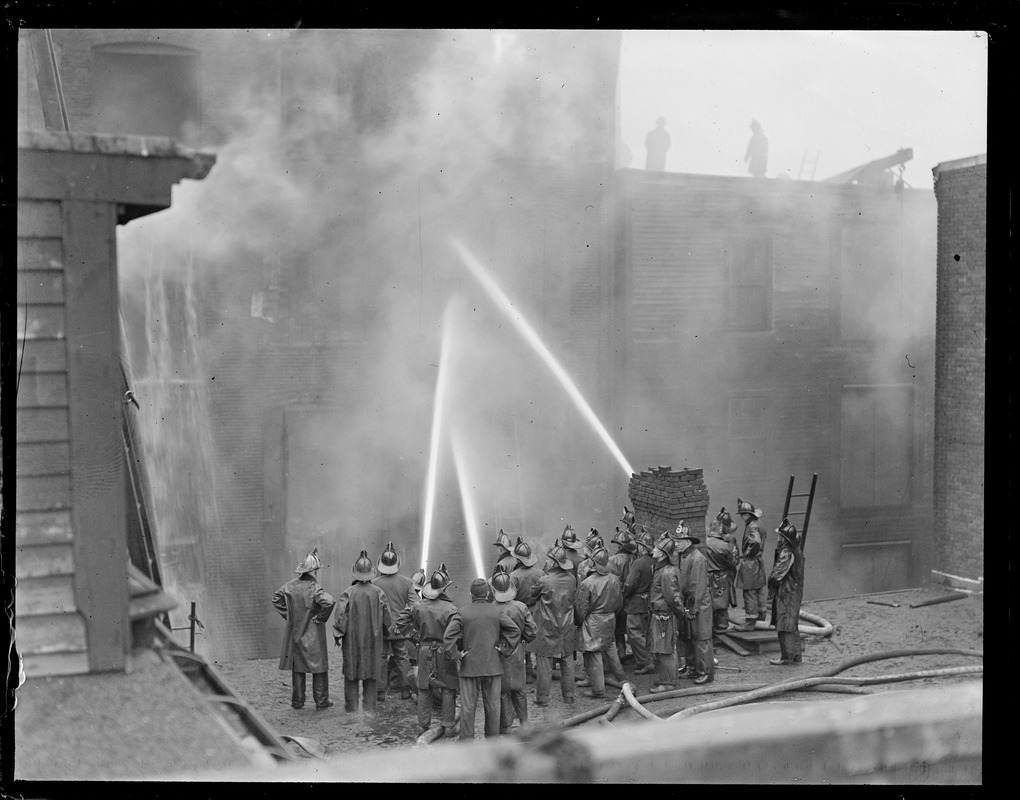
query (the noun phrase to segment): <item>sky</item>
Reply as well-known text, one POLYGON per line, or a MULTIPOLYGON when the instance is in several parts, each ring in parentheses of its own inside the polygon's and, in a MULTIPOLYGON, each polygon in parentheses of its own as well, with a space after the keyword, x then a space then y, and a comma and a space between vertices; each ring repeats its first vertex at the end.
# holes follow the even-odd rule
POLYGON ((940 163, 987 152, 987 34, 975 31, 734 31, 628 30, 623 33, 619 85, 621 151, 617 165, 645 168, 645 137, 662 115, 672 139, 666 162, 666 171, 723 175, 747 175, 745 156, 752 118, 759 120, 769 141, 767 176, 821 180, 908 147, 914 150, 902 176, 909 187, 932 189, 932 168, 940 163))

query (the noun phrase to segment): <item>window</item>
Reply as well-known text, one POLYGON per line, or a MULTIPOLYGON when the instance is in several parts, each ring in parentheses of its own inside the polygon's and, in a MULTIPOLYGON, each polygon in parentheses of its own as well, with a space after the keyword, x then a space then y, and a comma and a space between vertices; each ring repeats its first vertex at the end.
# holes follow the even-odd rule
POLYGON ((95 131, 103 133, 166 136, 191 144, 197 144, 200 128, 198 55, 196 51, 160 44, 121 44, 97 46, 93 51, 93 114, 95 131))
POLYGON ((846 341, 868 340, 894 334, 904 326, 902 252, 898 226, 883 223, 848 225, 842 229, 839 283, 839 314, 841 338, 846 341))
POLYGON ((865 386, 843 386, 841 400, 840 473, 840 506, 845 509, 903 505, 909 502, 914 458, 914 404, 913 387, 908 384, 865 386))
POLYGON ((770 330, 772 325, 771 306, 772 282, 772 242, 770 237, 756 237, 732 240, 727 251, 728 270, 727 301, 726 305, 728 325, 731 330, 757 331, 770 330))
POLYGON ((762 392, 730 396, 728 403, 728 432, 730 445, 731 463, 735 469, 735 473, 744 477, 765 475, 765 453, 768 401, 768 396, 762 392))

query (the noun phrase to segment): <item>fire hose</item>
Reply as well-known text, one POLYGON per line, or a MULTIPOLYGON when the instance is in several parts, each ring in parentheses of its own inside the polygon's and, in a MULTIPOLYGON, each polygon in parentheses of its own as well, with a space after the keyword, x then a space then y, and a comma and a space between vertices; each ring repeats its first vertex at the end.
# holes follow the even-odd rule
MULTIPOLYGON (((422 733, 416 740, 415 746, 419 746, 433 743, 436 740, 442 738, 445 732, 445 726, 440 722, 439 724, 422 733)), ((460 716, 460 709, 458 706, 455 711, 454 726, 455 728, 459 722, 460 716)), ((423 692, 428 690, 419 690, 423 692)))
MULTIPOLYGON (((800 621, 801 619, 813 624, 808 625, 802 624, 798 624, 798 629, 801 634, 828 637, 833 633, 833 627, 831 623, 822 617, 800 609, 799 616, 800 621)), ((774 626, 765 621, 758 620, 755 624, 755 630, 763 630, 768 631, 775 630, 774 626)))

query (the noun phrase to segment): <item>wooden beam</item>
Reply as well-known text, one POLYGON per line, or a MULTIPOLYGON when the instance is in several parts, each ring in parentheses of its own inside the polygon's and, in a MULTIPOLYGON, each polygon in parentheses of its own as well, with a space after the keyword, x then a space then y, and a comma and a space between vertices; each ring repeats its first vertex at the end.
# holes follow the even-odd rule
POLYGON ((119 347, 120 339, 117 274, 115 258, 115 211, 112 203, 64 201, 63 239, 67 262, 76 266, 66 272, 69 415, 71 439, 71 502, 75 550, 75 598, 88 627, 89 661, 91 671, 123 670, 130 634, 127 612, 127 553, 124 488, 126 478, 121 436, 123 408, 119 388, 119 347))

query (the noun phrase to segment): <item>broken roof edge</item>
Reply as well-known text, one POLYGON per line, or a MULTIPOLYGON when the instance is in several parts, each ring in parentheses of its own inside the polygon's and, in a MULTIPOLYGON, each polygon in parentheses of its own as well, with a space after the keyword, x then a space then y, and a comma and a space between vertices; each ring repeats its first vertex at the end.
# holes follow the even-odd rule
POLYGON ((962 169, 985 165, 987 162, 987 154, 979 154, 972 156, 938 163, 935 167, 932 168, 933 177, 937 179, 941 173, 962 169))
POLYGON ((59 151, 89 154, 137 156, 147 158, 173 158, 189 161, 194 165, 188 177, 194 179, 204 179, 216 162, 216 156, 211 153, 200 152, 183 146, 170 137, 89 133, 69 133, 53 131, 23 130, 18 132, 18 149, 25 149, 59 151))
POLYGON ((876 159, 828 178, 822 180, 821 183, 848 183, 856 179, 863 174, 870 172, 876 172, 905 163, 913 158, 913 148, 901 148, 896 153, 886 157, 876 159))

